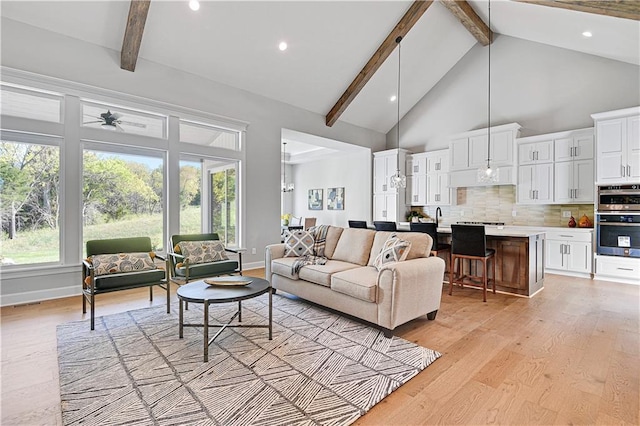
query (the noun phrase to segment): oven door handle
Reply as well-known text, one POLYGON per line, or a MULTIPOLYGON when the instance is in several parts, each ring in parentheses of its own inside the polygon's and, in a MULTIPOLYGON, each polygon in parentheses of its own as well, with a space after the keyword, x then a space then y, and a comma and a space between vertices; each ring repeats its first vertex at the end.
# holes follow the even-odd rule
POLYGON ((600 227, 600 225, 611 226, 621 226, 636 227, 640 226, 640 223, 617 222, 599 222, 597 223, 600 227))

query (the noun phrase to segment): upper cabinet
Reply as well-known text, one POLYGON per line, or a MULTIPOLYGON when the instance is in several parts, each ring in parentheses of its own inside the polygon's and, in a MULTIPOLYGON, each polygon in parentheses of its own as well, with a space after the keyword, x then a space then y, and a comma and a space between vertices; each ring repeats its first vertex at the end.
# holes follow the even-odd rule
POLYGON ((434 206, 451 204, 452 196, 452 190, 449 186, 449 178, 448 174, 449 164, 449 149, 440 150, 413 154, 407 156, 406 166, 407 168, 407 180, 406 199, 407 205, 418 206, 434 205, 434 206))
MULTIPOLYGON (((396 189, 391 187, 390 180, 399 168, 402 175, 406 173, 405 167, 407 166, 407 151, 400 149, 392 149, 373 153, 373 182, 374 188, 373 205, 374 209, 373 214, 373 220, 399 221, 404 218, 397 216, 404 211, 405 201, 405 188, 396 189)), ((411 180, 407 177, 407 186, 411 180)))
POLYGON ((499 169, 499 180, 496 184, 515 184, 515 177, 514 168, 516 163, 514 153, 514 143, 519 134, 521 126, 517 123, 504 125, 467 132, 453 136, 450 142, 450 157, 449 161, 450 171, 450 187, 486 186, 492 184, 478 181, 476 170, 486 165, 489 156, 491 166, 499 169))
POLYGON ((593 128, 588 128, 521 138, 517 140, 518 162, 519 171, 518 175, 517 196, 518 203, 525 204, 545 204, 560 203, 564 204, 579 203, 591 203, 594 199, 594 163, 593 159, 594 135, 593 128))
POLYGON ((626 109, 596 114, 591 114, 595 122, 596 134, 596 150, 597 154, 596 167, 596 184, 640 183, 640 106, 626 109))

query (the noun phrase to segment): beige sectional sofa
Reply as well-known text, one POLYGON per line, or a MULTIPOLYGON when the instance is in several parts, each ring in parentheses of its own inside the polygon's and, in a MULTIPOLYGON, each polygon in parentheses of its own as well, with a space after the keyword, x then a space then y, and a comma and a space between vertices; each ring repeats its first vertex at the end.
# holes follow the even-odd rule
POLYGON ((339 311, 377 325, 384 330, 385 336, 390 337, 397 326, 424 315, 433 321, 440 306, 445 264, 441 258, 430 256, 432 241, 428 233, 402 232, 397 234, 400 239, 411 241, 411 248, 405 261, 385 264, 379 272, 373 265, 385 242, 394 233, 364 229, 331 227, 326 234, 325 256, 329 259, 325 265, 305 265, 297 275, 292 274, 292 266, 296 257, 284 257, 286 244, 275 244, 266 247, 266 277, 275 289, 284 291, 320 305, 339 311))

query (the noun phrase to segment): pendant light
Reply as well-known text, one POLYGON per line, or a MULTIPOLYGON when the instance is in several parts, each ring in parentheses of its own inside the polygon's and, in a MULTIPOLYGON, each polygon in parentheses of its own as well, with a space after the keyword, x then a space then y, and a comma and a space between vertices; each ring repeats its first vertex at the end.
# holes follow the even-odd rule
POLYGON ((294 183, 287 183, 286 180, 286 162, 285 164, 286 156, 286 142, 283 142, 283 153, 282 160, 283 178, 281 186, 282 186, 282 192, 292 192, 294 189, 294 183))
POLYGON ((499 180, 499 169, 495 168, 491 168, 491 120, 491 46, 492 42, 491 21, 491 0, 488 0, 488 25, 489 33, 488 56, 488 95, 487 97, 488 101, 487 114, 488 118, 487 123, 487 163, 486 168, 482 168, 478 169, 477 176, 478 182, 487 183, 497 183, 499 180))
POLYGON ((397 124, 396 128, 397 132, 397 144, 398 152, 396 157, 397 159, 397 171, 390 179, 390 187, 398 190, 406 187, 406 176, 401 173, 400 166, 400 114, 400 89, 401 67, 401 44, 402 36, 398 36, 395 41, 398 45, 398 70, 397 93, 397 124))

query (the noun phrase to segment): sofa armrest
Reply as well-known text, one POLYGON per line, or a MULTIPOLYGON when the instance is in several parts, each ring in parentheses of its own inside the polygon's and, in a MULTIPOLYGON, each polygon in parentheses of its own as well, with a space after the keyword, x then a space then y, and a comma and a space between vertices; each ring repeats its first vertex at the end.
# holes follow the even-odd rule
POLYGON ((441 300, 445 266, 444 259, 432 256, 427 258, 419 258, 387 265, 378 273, 378 313, 380 325, 392 330, 399 325, 418 317, 439 309, 441 300))
POLYGON ((284 257, 285 249, 285 243, 279 243, 277 244, 273 244, 266 246, 265 251, 265 279, 271 283, 271 263, 273 259, 278 259, 284 257))

